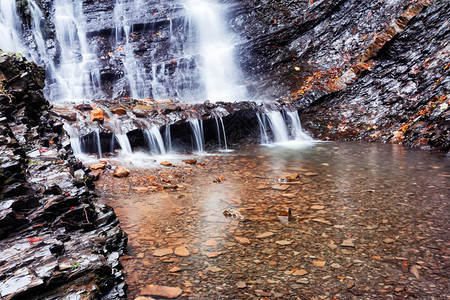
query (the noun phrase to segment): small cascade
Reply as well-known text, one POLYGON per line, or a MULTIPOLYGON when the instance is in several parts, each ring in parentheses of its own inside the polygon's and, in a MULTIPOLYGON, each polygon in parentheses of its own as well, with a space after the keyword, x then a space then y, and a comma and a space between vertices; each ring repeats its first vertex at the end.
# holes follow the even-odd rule
POLYGON ((204 137, 203 124, 203 120, 193 119, 189 121, 192 131, 194 138, 194 142, 196 147, 196 151, 200 153, 204 153, 204 137))
POLYGON ((56 67, 54 60, 51 56, 47 48, 47 44, 44 37, 42 25, 43 21, 45 17, 41 9, 37 3, 33 0, 28 0, 28 8, 30 12, 31 18, 31 32, 33 37, 34 47, 29 47, 31 59, 40 65, 46 66, 47 78, 49 78, 48 83, 45 88, 48 90, 50 81, 53 76, 53 74, 57 74, 56 67))
POLYGON ((73 127, 66 123, 63 127, 64 129, 68 134, 70 138, 70 141, 73 153, 76 156, 81 156, 83 153, 81 143, 81 139, 77 136, 73 127))
POLYGON ((217 130, 218 142, 219 151, 223 151, 227 152, 228 150, 227 140, 226 135, 224 124, 222 117, 218 117, 220 118, 215 118, 216 126, 217 130), (221 141, 223 135, 224 147, 222 147, 221 141))
POLYGON ((310 136, 305 133, 302 129, 299 117, 297 111, 291 112, 286 112, 287 120, 283 117, 283 113, 279 111, 272 111, 265 113, 257 113, 257 117, 259 125, 260 131, 261 140, 261 144, 280 143, 286 143, 291 141, 308 142, 312 142, 313 140, 310 136), (269 128, 271 132, 273 137, 273 141, 269 138, 268 129, 269 128), (289 122, 290 126, 290 131, 288 130, 287 121, 289 122))
POLYGON ((218 144, 219 150, 222 150, 221 141, 221 135, 219 123, 218 118, 215 118, 217 133, 218 140, 218 144))
POLYGON ((274 137, 274 141, 275 143, 279 143, 288 142, 289 140, 288 132, 286 124, 281 112, 279 111, 273 111, 266 113, 269 123, 271 129, 274 137))
POLYGON ((143 132, 148 146, 150 150, 153 154, 159 155, 163 155, 167 154, 165 146, 164 141, 160 132, 160 130, 157 126, 153 126, 149 129, 145 129, 143 132))
POLYGON ((302 130, 302 128, 299 116, 297 111, 294 111, 290 112, 286 112, 287 115, 291 122, 291 134, 294 138, 295 140, 300 141, 312 141, 313 139, 302 130))
POLYGON ((96 143, 98 155, 100 159, 103 158, 102 150, 101 145, 100 135, 100 131, 97 127, 94 131, 94 136, 96 143))
POLYGON ((266 115, 258 112, 256 115, 257 117, 260 130, 261 144, 266 145, 264 144, 269 144, 269 140, 267 132, 267 126, 266 115))
POLYGON ((170 125, 166 125, 165 128, 164 136, 165 146, 166 152, 171 152, 172 150, 172 143, 171 136, 170 125))
POLYGON ((221 13, 225 10, 224 7, 210 0, 188 0, 185 6, 191 18, 190 27, 194 28, 196 34, 198 51, 201 57, 201 62, 199 68, 200 73, 206 94, 206 99, 212 101, 230 101, 245 100, 248 98, 246 88, 241 82, 240 70, 236 65, 234 57, 234 47, 235 43, 227 30, 224 19, 221 13))
POLYGON ((21 34, 22 30, 20 26, 21 22, 19 17, 17 14, 16 0, 1 0, 0 3, 0 48, 4 51, 23 53, 26 49, 21 39, 21 34))
POLYGON ((118 134, 114 134, 113 137, 114 138, 116 139, 123 152, 127 154, 132 154, 132 150, 130 142, 127 135, 128 134, 122 133, 118 134))
MULTIPOLYGON (((115 34, 116 48, 119 53, 124 69, 126 78, 128 82, 131 95, 130 96, 135 99, 143 99, 150 96, 149 85, 149 79, 144 66, 140 60, 136 56, 133 45, 130 41, 131 34, 133 30, 133 26, 129 20, 128 14, 136 13, 142 3, 138 0, 132 1, 130 2, 126 0, 117 0, 114 8, 115 34)), ((116 91, 115 97, 118 96, 116 91)))

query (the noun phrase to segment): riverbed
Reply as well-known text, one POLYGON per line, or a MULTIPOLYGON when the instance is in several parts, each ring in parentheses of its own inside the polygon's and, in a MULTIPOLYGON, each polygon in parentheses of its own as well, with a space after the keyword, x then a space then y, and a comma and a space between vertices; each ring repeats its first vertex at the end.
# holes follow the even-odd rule
POLYGON ((266 146, 240 146, 232 152, 185 156, 177 155, 166 158, 173 165, 130 169, 132 174, 126 178, 114 178, 111 171, 103 174, 97 184, 100 200, 114 207, 123 228, 129 235, 128 254, 122 258, 130 300, 138 296, 151 296, 150 284, 182 289, 181 299, 341 299, 403 298, 408 297, 428 298, 448 295, 449 233, 450 160, 441 154, 402 147, 397 145, 354 142, 321 142, 308 145, 266 146))

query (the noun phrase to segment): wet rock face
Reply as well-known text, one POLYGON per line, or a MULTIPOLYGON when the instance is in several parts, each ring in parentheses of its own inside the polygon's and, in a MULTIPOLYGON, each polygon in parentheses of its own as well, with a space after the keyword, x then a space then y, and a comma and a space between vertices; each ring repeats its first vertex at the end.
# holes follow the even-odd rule
MULTIPOLYGON (((228 28, 236 34, 236 52, 252 98, 260 100, 279 99, 295 103, 296 108, 305 109, 304 118, 308 119, 307 127, 320 138, 377 139, 448 150, 448 133, 447 100, 442 98, 448 88, 446 61, 449 57, 444 38, 447 33, 448 6, 445 2, 417 0, 367 1, 347 0, 325 1, 221 0, 227 9, 228 28)), ((100 77, 105 98, 130 96, 130 87, 127 82, 124 61, 127 56, 124 45, 132 44, 132 55, 145 71, 141 77, 147 82, 160 82, 168 88, 157 92, 165 98, 184 98, 176 91, 188 86, 194 90, 199 88, 197 69, 194 58, 180 57, 192 36, 187 36, 185 3, 178 1, 122 1, 119 11, 115 0, 94 1, 84 0, 83 11, 86 18, 88 42, 95 51, 100 65, 100 77), (114 24, 129 25, 131 30, 128 36, 114 24), (194 76, 179 76, 181 69, 185 73, 194 76)), ((42 7, 50 17, 54 12, 53 0, 43 0, 42 7)), ((151 86, 146 88, 144 93, 156 95, 151 86)), ((58 45, 54 45, 55 57, 58 61, 58 45)), ((47 28, 51 33, 53 24, 48 24, 47 28)))
POLYGON ((449 67, 450 49, 446 41, 450 31, 448 27, 443 25, 450 16, 450 7, 436 3, 427 8, 410 22, 404 32, 400 33, 381 49, 374 61, 373 69, 362 74, 357 80, 342 91, 325 96, 305 110, 303 120, 307 120, 306 126, 315 132, 318 137, 331 137, 337 139, 350 139, 359 138, 390 142, 399 142, 414 146, 440 149, 447 152, 450 148, 450 116, 448 92, 450 86, 449 67))
POLYGON ((112 208, 94 202, 95 195, 90 189, 93 185, 90 170, 83 166, 70 152, 70 148, 63 131, 63 123, 49 115, 50 105, 42 96, 43 70, 32 63, 27 62, 21 57, 0 53, 0 252, 0 299, 16 299, 33 298, 38 295, 48 297, 76 296, 83 293, 93 298, 105 296, 114 299, 125 298, 123 279, 118 258, 124 251, 127 240, 126 234, 117 226, 118 221, 112 208))

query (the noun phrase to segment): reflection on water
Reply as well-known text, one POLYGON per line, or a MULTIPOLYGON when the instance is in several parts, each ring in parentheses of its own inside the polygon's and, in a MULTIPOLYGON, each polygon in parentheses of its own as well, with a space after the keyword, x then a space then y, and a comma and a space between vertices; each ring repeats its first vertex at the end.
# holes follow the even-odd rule
POLYGON ((226 155, 197 158, 202 164, 193 166, 177 162, 176 167, 153 170, 134 170, 128 179, 116 179, 106 176, 100 181, 99 190, 103 190, 105 201, 114 207, 123 227, 130 237, 129 253, 123 260, 131 297, 139 296, 143 288, 150 284, 181 287, 184 293, 182 297, 205 297, 209 299, 248 299, 265 297, 285 299, 336 298, 417 297, 421 298, 445 294, 448 290, 448 247, 449 211, 448 207, 450 168, 449 159, 435 154, 391 145, 359 143, 320 143, 307 147, 245 147, 226 155), (287 208, 291 209, 293 219, 286 224, 280 222, 276 215, 287 208), (236 220, 226 218, 223 213, 226 209, 236 209, 246 219, 236 220), (277 179, 299 173, 299 179, 279 185, 277 179), (176 253, 159 256, 158 250, 168 248, 176 253), (159 192, 152 192, 155 180, 161 183, 159 192), (188 252, 180 252, 178 246, 185 246, 188 252))

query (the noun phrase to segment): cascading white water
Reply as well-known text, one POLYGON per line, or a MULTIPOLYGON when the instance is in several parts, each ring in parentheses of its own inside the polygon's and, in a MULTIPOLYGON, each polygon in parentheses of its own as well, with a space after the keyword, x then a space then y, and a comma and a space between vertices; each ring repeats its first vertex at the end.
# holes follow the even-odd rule
POLYGON ((172 142, 171 138, 170 125, 166 125, 165 128, 164 139, 165 137, 165 144, 166 152, 168 152, 172 151, 172 142))
POLYGON ((291 127, 291 131, 289 135, 288 127, 281 111, 272 111, 264 114, 258 113, 257 116, 260 129, 261 144, 270 144, 270 140, 267 131, 267 123, 268 123, 273 136, 273 142, 283 144, 291 141, 306 142, 312 142, 313 138, 308 135, 303 131, 300 123, 300 119, 296 111, 292 112, 285 112, 290 122, 291 127))
POLYGON ((222 150, 221 141, 221 136, 219 123, 218 118, 215 118, 216 127, 217 131, 218 143, 219 150, 222 150))
POLYGON ((99 158, 103 158, 102 150, 101 146, 100 131, 97 127, 94 131, 94 136, 96 141, 97 149, 99 157, 99 158))
POLYGON ((219 150, 222 151, 228 151, 227 141, 224 123, 222 117, 218 117, 220 118, 215 118, 217 133, 218 138, 218 142, 219 150), (222 140, 222 135, 223 134, 224 147, 222 149, 221 138, 222 140), (221 131, 222 133, 221 135, 221 131))
POLYGON ((26 48, 22 42, 21 37, 21 29, 20 24, 21 24, 19 16, 17 14, 16 0, 0 0, 0 47, 3 51, 7 51, 23 53, 26 52, 26 48))
POLYGON ((222 14, 225 8, 212 0, 188 0, 185 6, 190 15, 191 23, 196 33, 198 47, 198 51, 201 57, 200 72, 206 93, 206 99, 212 101, 228 101, 247 100, 248 96, 245 86, 242 81, 240 71, 236 64, 234 57, 234 47, 235 43, 226 28, 226 23, 222 14))
POLYGON ((68 134, 70 138, 70 141, 73 153, 76 156, 80 156, 83 154, 81 145, 81 141, 79 137, 77 136, 75 131, 73 127, 66 123, 63 127, 64 129, 68 134))
POLYGON ((291 122, 291 134, 294 138, 295 140, 300 141, 312 141, 313 139, 302 130, 302 128, 299 116, 297 111, 294 111, 290 112, 286 112, 287 115, 291 122))
POLYGON ((100 87, 100 77, 99 64, 96 55, 91 52, 89 44, 86 37, 86 21, 82 9, 82 2, 78 1, 64 0, 55 0, 54 5, 55 9, 54 22, 55 26, 56 38, 60 47, 60 62, 54 75, 52 73, 57 85, 50 88, 50 98, 54 100, 81 100, 91 99, 101 96, 100 87))
POLYGON ((220 122, 223 134, 224 142, 224 147, 225 145, 224 150, 227 151, 228 151, 227 139, 226 135, 225 128, 224 124, 223 119, 222 117, 219 117, 220 122))
POLYGON ((136 56, 134 52, 134 48, 132 43, 130 43, 130 36, 133 26, 129 20, 128 14, 135 14, 142 4, 140 0, 131 1, 123 0, 116 0, 114 9, 115 33, 116 49, 124 67, 125 75, 128 82, 131 95, 132 98, 137 99, 143 99, 150 96, 150 81, 142 63, 136 56))
POLYGON ((193 119, 189 121, 192 131, 197 152, 202 153, 204 152, 204 137, 203 124, 203 120, 193 119))
POLYGON ((261 144, 269 144, 269 139, 268 137, 266 127, 267 129, 266 115, 258 112, 256 115, 257 117, 260 130, 260 134, 261 144))
POLYGON ((160 130, 157 126, 153 126, 149 129, 147 129, 143 131, 149 148, 151 152, 157 155, 165 155, 166 153, 166 149, 164 143, 164 141, 160 132, 160 130))
POLYGON ((274 142, 279 143, 288 142, 289 140, 288 132, 286 124, 280 111, 271 111, 266 114, 268 118, 270 127, 272 131, 274 138, 274 142))
POLYGON ((132 150, 130 142, 127 135, 128 134, 122 133, 118 134, 114 134, 114 136, 122 150, 123 153, 128 154, 132 154, 132 150))

